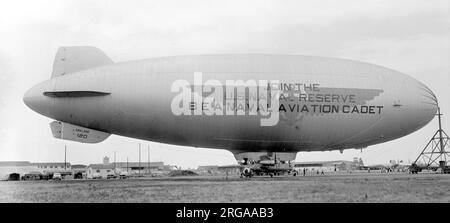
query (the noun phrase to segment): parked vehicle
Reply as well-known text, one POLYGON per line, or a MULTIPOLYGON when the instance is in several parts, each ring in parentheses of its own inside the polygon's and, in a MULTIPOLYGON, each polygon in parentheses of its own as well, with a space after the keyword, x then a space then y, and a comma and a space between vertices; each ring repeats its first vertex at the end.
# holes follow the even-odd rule
POLYGON ((22 175, 22 180, 39 180, 43 179, 43 175, 41 173, 37 172, 32 172, 28 173, 23 176, 22 175))
POLYGON ((102 177, 99 173, 95 173, 92 175, 92 179, 102 179, 102 177))
POLYGON ((121 179, 125 179, 129 177, 129 173, 127 172, 122 172, 122 174, 121 172, 119 176, 120 178, 121 179))
POLYGON ((81 172, 76 173, 74 175, 74 179, 83 179, 83 173, 81 172))
POLYGON ((62 175, 59 173, 54 173, 52 179, 55 180, 62 180, 62 175))
POLYGON ((117 175, 113 174, 108 174, 107 177, 107 179, 116 179, 117 177, 117 175))
POLYGON ((410 173, 413 174, 419 174, 417 173, 422 171, 422 168, 418 166, 418 165, 414 163, 415 164, 412 164, 409 168, 410 173))

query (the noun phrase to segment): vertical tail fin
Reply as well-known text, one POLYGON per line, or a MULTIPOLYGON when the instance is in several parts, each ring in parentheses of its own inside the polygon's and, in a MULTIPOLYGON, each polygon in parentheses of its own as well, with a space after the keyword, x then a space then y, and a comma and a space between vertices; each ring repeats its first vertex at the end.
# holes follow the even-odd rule
POLYGON ((91 46, 71 46, 69 47, 60 47, 57 52, 54 60, 53 67, 52 78, 70 73, 77 71, 109 64, 115 63, 99 49, 91 46))

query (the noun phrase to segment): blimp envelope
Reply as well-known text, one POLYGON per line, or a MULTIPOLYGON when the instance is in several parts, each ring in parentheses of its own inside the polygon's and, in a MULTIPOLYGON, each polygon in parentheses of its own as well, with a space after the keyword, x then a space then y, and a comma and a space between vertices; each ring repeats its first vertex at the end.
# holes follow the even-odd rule
POLYGON ((110 134, 103 132, 87 128, 74 125, 67 123, 56 121, 50 123, 53 136, 56 138, 68 140, 75 141, 83 143, 98 143, 103 141, 110 136, 110 134))

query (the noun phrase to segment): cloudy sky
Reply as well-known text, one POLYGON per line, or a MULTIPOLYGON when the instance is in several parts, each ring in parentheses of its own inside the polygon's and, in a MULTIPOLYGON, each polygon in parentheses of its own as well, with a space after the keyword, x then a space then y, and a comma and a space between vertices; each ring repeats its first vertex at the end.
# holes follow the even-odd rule
MULTIPOLYGON (((69 1, 16 0, 2 2, 0 9, 0 160, 59 161, 64 160, 64 145, 68 145, 68 158, 71 163, 99 163, 104 155, 113 158, 113 151, 117 151, 117 161, 138 161, 138 143, 142 144, 142 162, 147 160, 147 146, 150 146, 151 161, 160 161, 184 167, 211 164, 235 164, 234 156, 227 151, 173 146, 117 136, 112 136, 100 144, 89 145, 54 139, 49 128, 50 119, 34 112, 24 105, 22 99, 24 92, 35 84, 50 78, 54 55, 59 46, 90 45, 101 48, 114 62, 173 55, 224 53, 265 53, 311 55, 345 58, 368 62, 391 68, 410 75, 424 83, 437 94, 443 114, 450 115, 450 8, 448 0, 418 1, 407 0, 329 1, 229 1, 166 1, 101 1, 83 0, 69 1)), ((361 156, 366 164, 386 163, 393 159, 414 161, 421 149, 437 129, 437 121, 433 120, 429 125, 410 135, 390 142, 370 147, 362 151, 348 150, 343 153, 331 152, 298 153, 297 161, 350 159, 361 156)), ((450 129, 450 118, 444 116, 443 127, 450 129)))

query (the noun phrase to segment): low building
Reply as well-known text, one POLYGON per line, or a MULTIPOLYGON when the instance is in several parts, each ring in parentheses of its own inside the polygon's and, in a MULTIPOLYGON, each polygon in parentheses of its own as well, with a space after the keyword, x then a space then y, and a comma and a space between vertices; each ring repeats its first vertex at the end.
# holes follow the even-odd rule
POLYGON ((0 161, 0 180, 7 180, 9 179, 11 174, 19 174, 19 178, 30 172, 40 172, 40 171, 36 166, 31 163, 27 161, 0 161))
POLYGON ((71 166, 74 176, 75 179, 82 179, 87 178, 87 166, 85 165, 79 164, 75 164, 71 166))
POLYGON ((52 174, 57 172, 60 173, 68 172, 72 172, 71 165, 70 163, 58 162, 49 162, 47 163, 31 163, 35 166, 42 172, 45 174, 52 174))
POLYGON ((86 172, 87 166, 82 164, 75 164, 71 166, 71 169, 75 172, 86 172))
POLYGON ((340 160, 336 161, 320 161, 300 162, 294 162, 293 165, 294 169, 298 171, 303 171, 304 168, 308 171, 328 171, 326 172, 335 171, 345 171, 355 169, 355 167, 354 162, 350 161, 347 161, 340 160))
POLYGON ((112 164, 115 168, 116 173, 127 172, 131 174, 147 174, 161 172, 171 171, 175 169, 174 167, 169 165, 165 165, 164 162, 117 162, 112 164))
POLYGON ((114 174, 114 168, 113 164, 90 164, 87 168, 86 172, 86 176, 88 179, 101 178, 107 178, 107 175, 110 174, 114 174))
POLYGON ((221 171, 219 171, 219 166, 215 165, 207 165, 205 166, 198 166, 197 171, 198 173, 203 174, 214 174, 221 173, 221 171))

